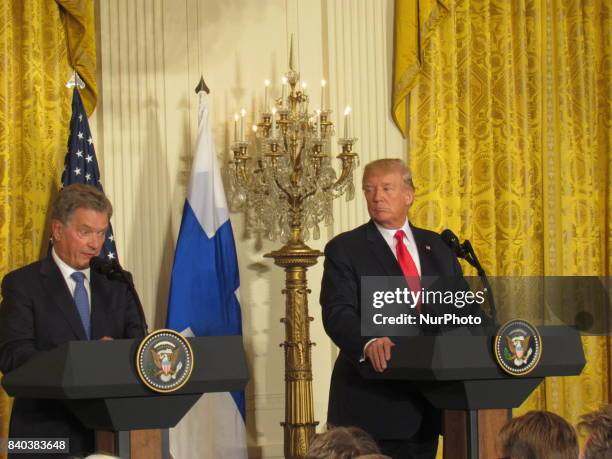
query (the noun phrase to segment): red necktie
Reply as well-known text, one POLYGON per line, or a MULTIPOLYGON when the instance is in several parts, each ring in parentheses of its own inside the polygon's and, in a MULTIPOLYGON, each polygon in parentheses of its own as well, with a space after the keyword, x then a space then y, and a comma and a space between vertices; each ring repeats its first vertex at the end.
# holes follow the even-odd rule
MULTIPOLYGON (((396 230, 394 237, 397 241, 396 250, 397 259, 403 273, 412 292, 420 292, 421 286, 420 277, 416 266, 413 259, 403 241, 405 236, 404 230, 396 230)), ((421 301, 419 300, 415 307, 417 313, 421 314, 421 301)))

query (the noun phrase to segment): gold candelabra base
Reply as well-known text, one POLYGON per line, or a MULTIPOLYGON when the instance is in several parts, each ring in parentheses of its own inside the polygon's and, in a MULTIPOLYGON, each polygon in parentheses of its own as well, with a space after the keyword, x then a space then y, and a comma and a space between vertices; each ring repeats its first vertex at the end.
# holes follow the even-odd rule
POLYGON ((281 423, 284 430, 284 453, 286 459, 304 459, 318 423, 314 418, 314 405, 313 401, 311 347, 314 343, 310 342, 310 322, 314 319, 308 315, 308 293, 306 272, 308 267, 315 265, 322 252, 310 248, 300 241, 289 243, 278 250, 263 256, 274 259, 275 264, 284 268, 286 273, 285 288, 283 292, 286 296, 286 310, 281 322, 285 324, 285 341, 281 344, 285 351, 285 381, 286 385, 285 402, 285 422, 281 423))

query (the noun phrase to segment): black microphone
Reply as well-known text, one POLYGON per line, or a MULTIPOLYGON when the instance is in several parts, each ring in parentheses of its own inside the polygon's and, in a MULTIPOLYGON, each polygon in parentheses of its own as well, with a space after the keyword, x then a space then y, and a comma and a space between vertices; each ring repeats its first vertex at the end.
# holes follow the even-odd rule
POLYGON ((480 263, 472 246, 469 240, 466 240, 462 243, 460 243, 458 238, 451 229, 446 229, 439 235, 442 239, 455 254, 459 258, 463 258, 471 265, 476 268, 478 274, 481 279, 487 293, 491 310, 492 327, 495 328, 497 323, 496 316, 496 309, 493 292, 484 269, 480 263))
POLYGON ((113 263, 112 261, 108 261, 101 257, 96 256, 90 259, 90 268, 101 274, 108 275, 112 273, 117 270, 117 262, 113 263))
POLYGON ((126 272, 120 265, 117 260, 106 260, 101 257, 93 257, 90 261, 90 268, 112 280, 116 280, 125 282, 129 284, 129 279, 126 278, 126 272))
POLYGON ((453 231, 449 229, 445 229, 440 235, 442 239, 446 244, 455 254, 457 257, 465 259, 469 253, 465 245, 460 243, 458 238, 453 231))
POLYGON ((123 269, 117 260, 105 260, 104 258, 96 256, 90 259, 90 268, 112 280, 117 280, 126 283, 136 302, 137 308, 141 319, 144 336, 148 335, 148 325, 146 321, 146 317, 138 294, 135 287, 131 273, 123 269))

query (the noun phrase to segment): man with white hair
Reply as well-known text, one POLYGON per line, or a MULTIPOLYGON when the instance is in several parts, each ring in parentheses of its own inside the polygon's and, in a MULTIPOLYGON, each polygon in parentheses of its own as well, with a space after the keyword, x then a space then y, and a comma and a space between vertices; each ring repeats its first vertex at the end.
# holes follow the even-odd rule
POLYGON ((406 381, 367 380, 361 377, 359 369, 361 365, 371 365, 376 372, 385 372, 395 344, 390 337, 374 338, 362 335, 360 311, 362 276, 403 276, 412 292, 421 290, 421 278, 425 276, 461 277, 462 272, 454 254, 436 233, 415 227, 408 222, 407 214, 414 201, 415 191, 410 172, 404 163, 397 159, 383 159, 369 163, 364 169, 363 190, 371 220, 355 229, 341 234, 331 240, 325 248, 325 261, 320 300, 325 330, 340 350, 332 375, 329 400, 328 423, 335 426, 357 426, 372 435, 381 447, 383 453, 394 458, 435 458, 441 421, 441 414, 406 381))
MULTIPOLYGON (((51 224, 53 248, 46 258, 8 273, 2 281, 2 301, 0 309, 0 371, 7 373, 23 364, 41 352, 46 351, 72 340, 103 340, 142 337, 144 329, 135 299, 125 283, 110 279, 90 268, 90 260, 101 252, 113 207, 103 193, 90 185, 74 184, 66 187, 60 192, 52 207, 51 224)), ((57 401, 40 399, 15 399, 12 410, 9 437, 14 438, 70 438, 70 455, 84 455, 94 451, 93 431, 84 427, 72 413, 57 401)), ((34 458, 43 459, 45 454, 34 454, 34 458)), ((19 454, 14 457, 26 459, 29 455, 19 454)))

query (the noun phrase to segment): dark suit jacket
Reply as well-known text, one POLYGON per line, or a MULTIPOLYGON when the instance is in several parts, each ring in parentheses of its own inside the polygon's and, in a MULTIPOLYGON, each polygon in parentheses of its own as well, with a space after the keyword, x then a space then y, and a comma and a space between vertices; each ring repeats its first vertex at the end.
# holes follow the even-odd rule
MULTIPOLYGON (((378 439, 408 439, 420 431, 436 435, 440 430, 440 413, 429 404, 408 382, 396 381, 367 380, 361 377, 358 369, 359 365, 370 365, 370 362, 359 363, 365 344, 372 338, 361 334, 360 300, 362 276, 404 276, 394 255, 375 225, 371 221, 353 230, 343 233, 331 240, 326 246, 324 270, 320 299, 325 330, 340 350, 332 375, 329 401, 328 422, 333 425, 361 427, 378 439)), ((462 276, 462 272, 455 256, 436 233, 411 226, 419 254, 422 276, 462 276)))
MULTIPOLYGON (((2 283, 2 302, 0 310, 0 371, 7 373, 21 365, 37 353, 49 350, 68 341, 86 339, 84 329, 72 296, 60 271, 53 258, 49 257, 14 271, 5 276, 2 283)), ((93 433, 83 427, 75 417, 59 403, 51 400, 16 399, 13 406, 10 424, 10 437, 71 437, 71 454, 92 452, 93 448, 93 433)), ((91 269, 90 287, 91 293, 91 339, 98 339, 104 336, 115 338, 143 337, 141 320, 135 301, 126 284, 108 279, 91 269)))

